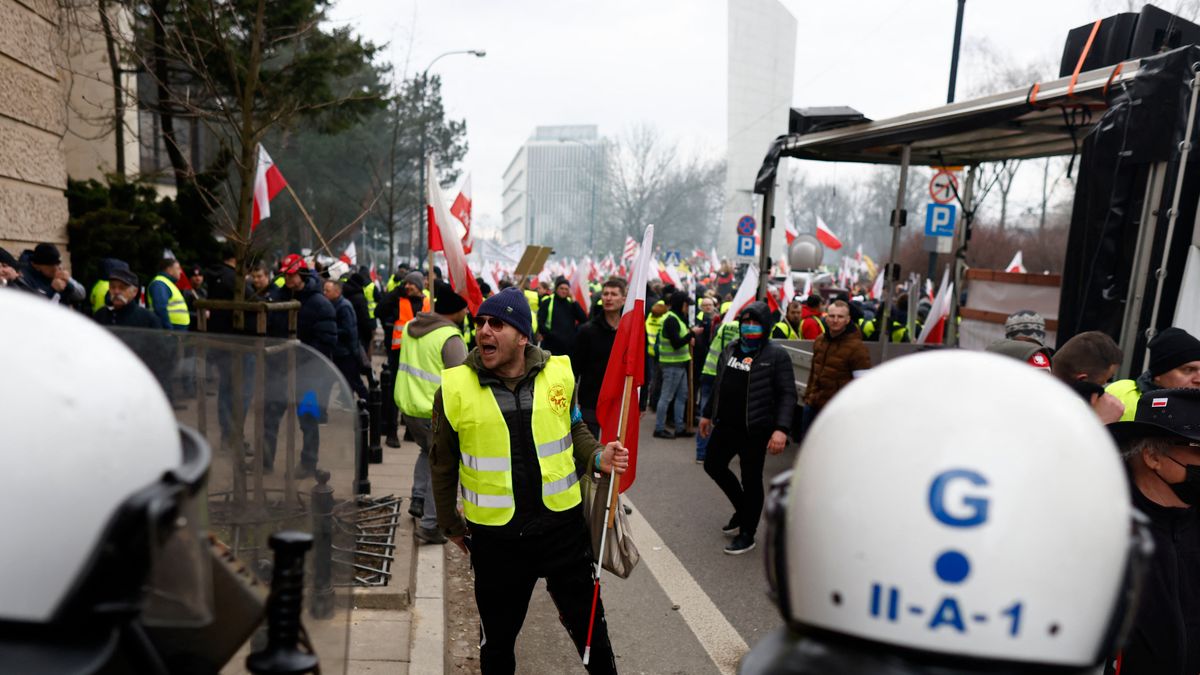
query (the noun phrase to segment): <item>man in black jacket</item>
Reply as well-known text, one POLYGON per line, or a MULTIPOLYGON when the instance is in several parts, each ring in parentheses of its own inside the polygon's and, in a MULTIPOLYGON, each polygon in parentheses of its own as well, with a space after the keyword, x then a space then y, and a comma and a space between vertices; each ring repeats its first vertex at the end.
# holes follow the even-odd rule
MULTIPOLYGON (((1155 546, 1150 567, 1146 574, 1131 633, 1118 658, 1120 675, 1193 675, 1200 671, 1200 509, 1195 508, 1200 504, 1200 389, 1171 389, 1146 392, 1138 402, 1134 420, 1108 425, 1120 447, 1130 475, 1133 505, 1148 517, 1155 546)), ((1116 672, 1109 658, 1109 673, 1116 672)))
POLYGON ((128 268, 114 268, 108 277, 110 305, 106 305, 96 312, 93 318, 101 325, 153 329, 161 329, 162 325, 155 314, 137 303, 139 288, 138 277, 128 268))
POLYGON ((567 279, 561 276, 556 279, 553 293, 541 298, 537 315, 537 332, 541 338, 541 347, 552 354, 570 356, 574 345, 577 327, 587 321, 586 311, 570 297, 570 287, 567 279))
POLYGON ((369 279, 359 271, 347 276, 343 281, 343 296, 353 307, 357 322, 357 338, 362 348, 363 353, 369 357, 371 353, 371 345, 375 331, 375 320, 371 315, 369 304, 366 296, 365 289, 372 285, 369 279))
POLYGON ((343 295, 343 285, 340 281, 329 279, 324 281, 323 294, 334 307, 337 326, 337 342, 333 351, 333 361, 358 397, 364 400, 367 398, 367 391, 362 378, 362 371, 364 367, 364 358, 358 338, 358 322, 355 309, 343 295))
POLYGON ((585 424, 595 437, 600 438, 600 429, 596 413, 597 400, 614 342, 626 298, 626 283, 624 279, 613 277, 604 282, 600 296, 602 310, 597 313, 579 329, 576 339, 575 348, 571 357, 573 371, 579 376, 578 401, 585 424))
POLYGON ((738 314, 740 336, 721 353, 712 393, 700 419, 700 435, 710 436, 703 467, 726 495, 736 511, 722 531, 735 539, 724 549, 727 554, 739 555, 755 548, 755 534, 764 501, 763 470, 766 453, 780 454, 786 446, 797 396, 791 362, 785 351, 768 339, 770 311, 764 302, 753 302, 738 314), (734 455, 740 457, 741 483, 728 467, 734 455))

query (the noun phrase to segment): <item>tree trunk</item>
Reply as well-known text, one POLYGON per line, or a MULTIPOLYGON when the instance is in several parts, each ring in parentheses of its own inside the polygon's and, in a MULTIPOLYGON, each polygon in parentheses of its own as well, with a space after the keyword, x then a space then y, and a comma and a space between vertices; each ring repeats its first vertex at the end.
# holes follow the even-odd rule
POLYGON ((98 0, 98 8, 112 80, 113 96, 113 123, 115 146, 115 172, 123 178, 126 176, 125 137, 124 121, 125 109, 125 102, 122 81, 122 70, 118 56, 111 22, 108 15, 108 0, 98 0))

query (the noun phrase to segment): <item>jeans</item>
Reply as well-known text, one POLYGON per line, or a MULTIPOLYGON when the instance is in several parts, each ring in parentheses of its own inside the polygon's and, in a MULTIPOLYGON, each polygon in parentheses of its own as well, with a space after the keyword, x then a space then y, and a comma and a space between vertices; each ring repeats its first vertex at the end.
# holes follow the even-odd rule
POLYGON ((657 361, 655 357, 648 355, 645 357, 644 378, 644 382, 640 390, 640 398, 639 409, 644 412, 651 401, 651 398, 655 388, 655 372, 657 368, 657 361))
MULTIPOLYGON (((237 355, 228 352, 212 350, 209 354, 218 375, 217 408, 222 440, 227 442, 231 435, 234 424, 234 396, 233 367, 237 355)), ((243 354, 242 359, 242 407, 240 419, 244 422, 254 393, 255 358, 253 354, 243 354)))
MULTIPOLYGON (((700 380, 700 393, 699 410, 703 411, 710 397, 715 380, 715 376, 709 375, 701 375, 700 380)), ((702 461, 706 459, 706 452, 709 441, 709 437, 705 437, 697 433, 696 438, 696 459, 702 461)))
POLYGON ((419 526, 426 529, 437 529, 436 505, 432 493, 431 473, 429 463, 429 453, 432 442, 432 434, 431 419, 411 417, 405 414, 402 418, 405 425, 415 440, 419 449, 419 453, 414 469, 414 475, 411 496, 412 500, 422 500, 424 505, 422 515, 419 521, 419 526))
POLYGON ((664 431, 668 405, 674 400, 674 422, 677 429, 682 430, 686 424, 686 404, 688 396, 688 363, 681 364, 661 364, 662 382, 662 393, 657 406, 655 431, 664 431))
MULTIPOLYGON (((361 362, 356 356, 350 355, 344 356, 336 356, 333 360, 335 365, 347 381, 351 389, 360 399, 365 400, 368 398, 368 391, 364 383, 361 372, 362 368, 361 362)), ((353 401, 349 403, 353 406, 353 401)))
POLYGON ((717 484, 732 504, 741 533, 754 537, 764 502, 763 472, 767 443, 773 430, 759 431, 749 431, 718 424, 712 432, 703 469, 717 484), (729 468, 729 464, 734 456, 738 456, 741 470, 741 482, 729 468))
MULTIPOLYGON (((295 403, 302 442, 300 464, 309 468, 316 468, 318 459, 320 413, 326 409, 330 388, 328 379, 323 379, 324 367, 313 364, 302 364, 297 367, 296 380, 295 403), (306 408, 304 414, 299 413, 306 395, 312 393, 316 398, 318 411, 311 411, 306 408)), ((287 410, 286 391, 286 358, 282 354, 267 358, 267 376, 264 434, 263 462, 265 467, 273 467, 280 424, 287 410)))

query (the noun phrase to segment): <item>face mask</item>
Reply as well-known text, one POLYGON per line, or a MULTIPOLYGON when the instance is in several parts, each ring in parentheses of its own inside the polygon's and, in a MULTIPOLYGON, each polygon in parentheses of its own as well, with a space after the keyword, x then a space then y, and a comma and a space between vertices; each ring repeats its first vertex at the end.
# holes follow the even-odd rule
POLYGON ((764 334, 763 326, 741 324, 739 327, 740 336, 744 345, 748 347, 755 347, 760 344, 764 334))
POLYGON ((1179 483, 1166 483, 1180 500, 1190 506, 1200 503, 1200 465, 1189 465, 1179 462, 1168 455, 1167 458, 1183 467, 1186 472, 1184 480, 1179 483))

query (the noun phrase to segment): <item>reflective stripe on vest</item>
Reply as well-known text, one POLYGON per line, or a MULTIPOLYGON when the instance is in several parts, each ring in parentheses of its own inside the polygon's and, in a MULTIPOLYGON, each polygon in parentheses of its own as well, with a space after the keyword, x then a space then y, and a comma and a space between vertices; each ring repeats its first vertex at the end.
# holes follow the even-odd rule
POLYGON ((442 349, 447 340, 459 334, 456 326, 442 326, 420 337, 411 336, 407 324, 404 329, 405 337, 398 362, 396 380, 393 394, 398 410, 412 417, 427 419, 432 415, 434 396, 442 381, 441 372, 443 368, 442 349))
POLYGON ((786 320, 782 320, 775 325, 774 328, 779 330, 783 333, 783 337, 780 339, 789 340, 797 340, 801 339, 800 337, 792 327, 786 320))
MULTIPOLYGON (((160 281, 165 284, 170 294, 166 309, 170 323, 176 326, 189 326, 190 322, 186 302, 182 294, 169 277, 159 274, 151 282, 160 281)), ((153 311, 153 302, 149 293, 147 293, 147 306, 153 311)))
POLYGON ((739 336, 739 324, 736 320, 721 324, 718 328, 717 334, 710 345, 702 371, 702 375, 716 375, 720 355, 726 346, 739 336))
POLYGON ((93 314, 105 306, 110 285, 109 280, 99 280, 94 285, 91 291, 90 297, 92 310, 93 314))
MULTIPOLYGON (((407 297, 403 297, 399 300, 398 309, 398 318, 394 324, 391 337, 391 350, 399 350, 402 343, 404 327, 414 318, 411 303, 407 297)), ((427 296, 423 300, 421 312, 430 312, 430 302, 427 296)))
MULTIPOLYGON (((511 520, 515 512, 509 431, 491 388, 480 384, 476 373, 465 365, 443 371, 442 393, 446 421, 458 435, 461 458, 459 468, 460 491, 464 500, 464 515, 469 522, 492 526, 504 525, 511 520)), ((549 358, 533 382, 532 434, 541 474, 543 503, 552 511, 565 511, 581 503, 571 437, 570 405, 573 395, 574 378, 568 357, 555 356, 549 358)))
POLYGON ((645 330, 647 341, 647 355, 654 357, 657 353, 657 337, 660 331, 666 314, 657 316, 652 314, 645 320, 645 330))
POLYGON ((1134 421, 1136 410, 1141 394, 1140 390, 1138 389, 1136 381, 1131 379, 1125 379, 1116 381, 1110 384, 1105 388, 1105 392, 1112 395, 1121 401, 1125 406, 1124 412, 1119 421, 1134 421))
POLYGON ((373 320, 375 317, 376 304, 375 293, 376 287, 374 283, 370 283, 363 287, 364 296, 367 302, 368 314, 369 318, 373 320))
POLYGON ((679 323, 681 334, 685 334, 688 329, 684 320, 672 311, 668 311, 657 337, 658 343, 658 358, 661 363, 685 363, 691 360, 687 342, 679 347, 674 347, 670 341, 665 336, 667 322, 673 319, 679 323))

